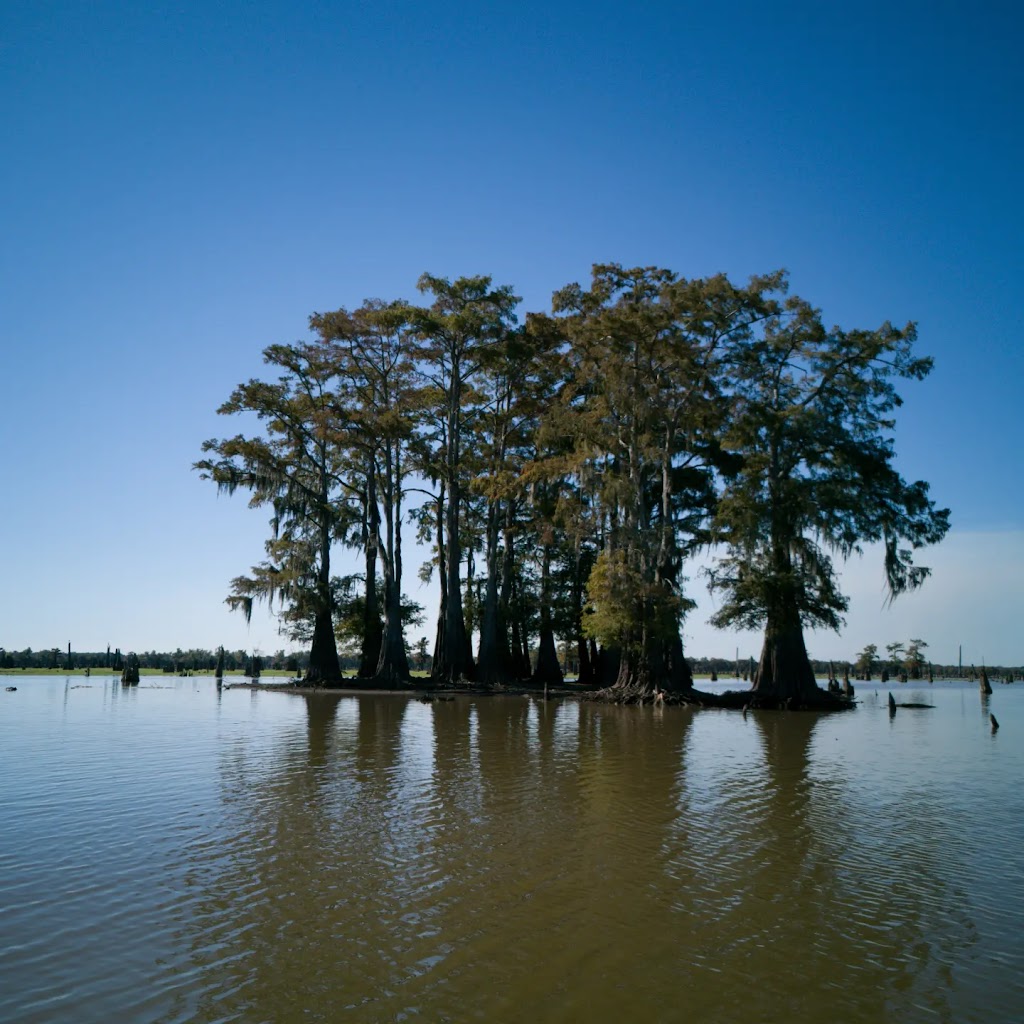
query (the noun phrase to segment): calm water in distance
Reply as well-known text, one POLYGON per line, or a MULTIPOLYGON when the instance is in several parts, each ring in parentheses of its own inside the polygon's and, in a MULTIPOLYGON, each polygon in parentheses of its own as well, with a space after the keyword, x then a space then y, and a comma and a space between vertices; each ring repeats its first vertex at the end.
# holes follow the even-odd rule
POLYGON ((1000 685, 986 706, 974 684, 860 685, 858 710, 842 715, 619 708, 515 697, 465 698, 428 705, 397 696, 304 696, 217 687, 207 678, 148 677, 135 689, 105 678, 17 676, 17 693, 0 692, 0 1022, 34 1022, 379 1022, 383 1021, 590 1022, 1020 1022, 1024 1015, 1024 684, 1000 685), (936 710, 886 712, 888 689, 900 700, 933 702, 936 710), (989 710, 1003 727, 990 733, 989 710))

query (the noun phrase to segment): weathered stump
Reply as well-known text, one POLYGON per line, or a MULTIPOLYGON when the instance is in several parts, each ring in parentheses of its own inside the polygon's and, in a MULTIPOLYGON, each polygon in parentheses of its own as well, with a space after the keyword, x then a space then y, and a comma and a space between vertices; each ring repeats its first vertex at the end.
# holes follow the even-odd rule
POLYGON ((979 683, 981 692, 985 695, 991 695, 993 691, 990 685, 986 669, 983 667, 981 671, 979 683))
POLYGON ((122 685, 138 685, 140 678, 140 669, 138 656, 130 652, 125 660, 121 678, 122 685))

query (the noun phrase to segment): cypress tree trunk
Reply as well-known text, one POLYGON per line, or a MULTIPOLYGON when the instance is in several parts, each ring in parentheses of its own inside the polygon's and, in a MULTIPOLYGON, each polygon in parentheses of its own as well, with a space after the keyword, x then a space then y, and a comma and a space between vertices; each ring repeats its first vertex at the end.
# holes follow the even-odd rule
POLYGON ((322 608, 316 612, 309 667, 306 678, 308 684, 315 686, 339 687, 342 683, 342 674, 338 657, 330 608, 322 608))
POLYGON ((679 693, 693 690, 692 671, 683 654, 681 638, 672 639, 648 638, 643 643, 628 647, 621 652, 613 688, 617 699, 628 701, 634 700, 641 701, 659 692, 679 693))
POLYGON ((526 680, 531 677, 532 671, 529 647, 529 632, 516 578, 514 572, 510 584, 509 610, 510 609, 509 623, 512 647, 510 661, 511 670, 515 679, 526 680))
POLYGON ((573 620, 576 637, 578 667, 577 682, 583 685, 592 685, 596 676, 595 668, 591 655, 591 650, 582 629, 583 604, 584 590, 580 542, 577 537, 575 548, 575 557, 573 591, 573 620))
POLYGON ((503 645, 499 635, 505 630, 500 613, 498 549, 499 524, 497 503, 492 502, 488 510, 485 557, 487 570, 480 626, 480 642, 478 654, 477 673, 479 679, 486 683, 503 682, 508 676, 507 654, 508 650, 507 639, 503 645))
MULTIPOLYGON (((445 523, 447 547, 447 555, 441 570, 446 574, 447 598, 444 614, 444 630, 433 672, 434 677, 444 682, 451 683, 473 678, 473 667, 463 610, 460 573, 462 556, 459 529, 459 517, 461 502, 461 489, 458 478, 460 438, 457 411, 451 411, 449 421, 449 434, 446 467, 449 472, 447 505, 445 511, 445 523)), ((457 410, 457 392, 453 386, 452 409, 457 410)))
POLYGON ((604 688, 614 685, 619 676, 620 667, 622 659, 622 650, 618 647, 606 647, 602 646, 599 650, 596 660, 597 669, 596 676, 598 685, 604 688))
POLYGON ((435 641, 432 659, 431 674, 432 678, 436 678, 438 674, 438 668, 442 654, 445 648, 445 626, 447 619, 447 576, 445 571, 446 561, 446 548, 444 538, 443 516, 444 488, 442 483, 437 505, 436 521, 440 599, 435 635, 435 641))
POLYGON ((794 611, 790 613, 769 613, 760 660, 754 675, 753 691, 760 696, 773 698, 779 700, 813 698, 821 694, 807 654, 798 612, 794 611))
POLYGON ((578 672, 577 683, 584 685, 592 685, 595 677, 594 669, 590 657, 590 651, 589 646, 585 638, 580 634, 577 638, 577 654, 579 667, 578 672))
POLYGON ((402 509, 401 500, 401 472, 400 453, 388 447, 385 451, 385 473, 384 504, 386 523, 386 547, 384 560, 385 592, 385 612, 384 635, 375 675, 381 683, 407 685, 411 679, 404 635, 401 604, 402 557, 401 532, 402 509))
POLYGON ((365 557, 365 595, 363 633, 360 656, 359 677, 368 678, 376 674, 381 655, 382 641, 382 626, 376 587, 377 539, 379 527, 379 513, 377 505, 375 467, 371 459, 367 469, 367 488, 364 508, 362 533, 365 557))
POLYGON ((381 683, 406 685, 411 678, 401 619, 400 594, 400 586, 394 581, 388 581, 385 604, 385 629, 376 676, 381 683))
POLYGON ((532 675, 532 681, 537 684, 552 685, 561 685, 564 680, 562 669, 558 659, 556 646, 550 622, 540 626, 537 666, 532 675))
POLYGON ((551 618, 550 568, 550 546, 544 544, 541 566, 540 628, 537 666, 533 673, 532 679, 534 683, 560 685, 564 682, 564 677, 558 660, 551 618))
POLYGON ((667 689, 676 692, 693 690, 693 678, 692 669, 684 654, 681 636, 676 635, 670 644, 668 655, 669 659, 667 689))

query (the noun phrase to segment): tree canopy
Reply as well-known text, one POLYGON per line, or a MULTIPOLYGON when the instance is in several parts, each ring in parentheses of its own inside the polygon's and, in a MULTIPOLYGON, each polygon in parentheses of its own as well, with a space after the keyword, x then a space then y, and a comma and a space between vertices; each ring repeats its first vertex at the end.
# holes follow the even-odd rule
POLYGON ((765 643, 753 686, 763 698, 805 698, 817 691, 802 635, 805 627, 839 629, 847 604, 832 563, 880 540, 891 598, 921 585, 929 571, 914 562, 914 550, 943 538, 949 511, 935 508, 924 482, 906 482, 893 465, 897 381, 925 378, 932 360, 915 355, 916 327, 825 328, 820 311, 787 291, 786 274, 777 271, 737 285, 723 275, 687 280, 664 268, 598 264, 588 285, 571 284, 554 292, 551 314, 531 313, 520 323, 514 290, 483 276, 450 279, 424 274, 417 285, 430 304, 378 300, 310 317, 313 341, 264 350, 277 379, 239 385, 219 412, 257 414, 263 433, 206 442, 198 470, 224 489, 247 488, 251 505, 272 508, 267 558, 233 583, 228 602, 248 613, 254 600, 282 598, 290 621, 311 624, 316 679, 338 681, 334 630, 340 585, 330 574, 331 546, 347 545, 363 553, 362 599, 346 590, 346 636, 361 613, 362 674, 393 684, 409 680, 402 597, 402 525, 414 518, 431 553, 425 574, 438 573, 439 609, 432 672, 438 681, 561 680, 555 636, 577 651, 581 678, 604 681, 621 700, 692 689, 680 628, 693 603, 684 586, 686 560, 703 547, 719 553, 710 584, 723 598, 715 624, 765 629, 765 643))

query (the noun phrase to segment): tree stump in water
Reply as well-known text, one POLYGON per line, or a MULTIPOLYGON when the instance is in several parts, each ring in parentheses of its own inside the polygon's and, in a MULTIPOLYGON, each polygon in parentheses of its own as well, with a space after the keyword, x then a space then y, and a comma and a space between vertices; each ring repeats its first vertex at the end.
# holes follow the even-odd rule
POLYGON ((993 734, 999 729, 999 725, 998 721, 994 715, 990 713, 989 717, 990 719, 991 731, 993 734))
POLYGON ((981 671, 979 684, 982 694, 987 695, 991 695, 993 691, 989 683, 986 669, 983 667, 981 671))
POLYGON ((888 709, 890 717, 895 716, 897 706, 895 701, 891 693, 888 696, 888 709))
POLYGON ((121 678, 122 684, 129 685, 138 685, 140 678, 140 670, 138 657, 134 653, 130 653, 125 660, 121 678))

